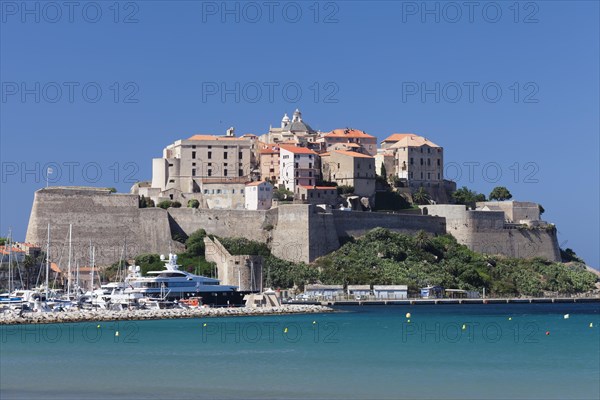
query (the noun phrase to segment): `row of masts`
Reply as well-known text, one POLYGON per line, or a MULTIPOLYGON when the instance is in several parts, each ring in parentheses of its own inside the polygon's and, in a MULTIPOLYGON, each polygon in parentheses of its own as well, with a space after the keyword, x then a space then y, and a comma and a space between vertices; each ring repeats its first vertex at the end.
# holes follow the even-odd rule
MULTIPOLYGON (((11 293, 16 289, 14 281, 16 275, 13 270, 13 251, 12 230, 9 228, 6 244, 6 248, 8 248, 8 292, 11 293)), ((48 299, 50 287, 51 249, 51 227, 48 223, 47 230, 46 257, 45 258, 45 275, 44 294, 48 299)), ((72 277, 73 272, 72 263, 73 257, 72 234, 72 224, 69 224, 68 239, 69 251, 68 251, 67 274, 67 296, 71 298, 73 286, 72 277)), ((91 266, 90 291, 94 291, 95 273, 95 248, 90 239, 90 244, 89 249, 90 253, 89 257, 91 266)), ((75 262, 75 284, 78 291, 80 287, 80 272, 78 262, 75 262)), ((17 263, 17 269, 22 289, 24 286, 22 276, 17 263)), ((39 283, 39 274, 38 281, 39 283)))

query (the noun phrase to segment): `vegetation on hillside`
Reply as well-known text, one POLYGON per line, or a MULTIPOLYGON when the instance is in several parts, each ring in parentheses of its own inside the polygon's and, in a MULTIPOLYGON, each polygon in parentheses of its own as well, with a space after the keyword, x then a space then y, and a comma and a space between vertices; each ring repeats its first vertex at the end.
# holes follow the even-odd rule
POLYGON ((225 247, 234 254, 260 254, 265 256, 265 286, 287 288, 296 285, 302 288, 306 283, 343 284, 406 284, 412 294, 425 285, 440 285, 444 287, 481 291, 484 287, 489 295, 506 296, 540 296, 547 292, 557 292, 563 294, 572 294, 591 290, 597 280, 596 276, 586 270, 582 263, 569 265, 544 260, 540 258, 518 259, 484 255, 473 252, 449 235, 431 237, 422 231, 413 236, 397 233, 381 228, 377 228, 358 239, 349 241, 336 251, 319 259, 312 265, 283 261, 269 254, 266 245, 239 238, 221 239, 225 247))

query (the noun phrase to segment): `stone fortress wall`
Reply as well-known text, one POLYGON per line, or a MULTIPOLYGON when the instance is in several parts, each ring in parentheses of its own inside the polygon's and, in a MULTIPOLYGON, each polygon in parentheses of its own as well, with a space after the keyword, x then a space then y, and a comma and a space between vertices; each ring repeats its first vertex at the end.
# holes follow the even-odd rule
POLYGON ((541 229, 505 229, 503 213, 491 211, 466 211, 464 206, 428 206, 428 215, 395 214, 333 210, 325 213, 313 205, 291 204, 263 211, 243 210, 220 210, 181 208, 138 208, 138 195, 124 194, 112 194, 106 189, 75 187, 52 187, 38 190, 35 194, 26 237, 27 242, 39 244, 44 248, 47 240, 47 226, 51 224, 51 260, 65 267, 68 259, 68 237, 69 223, 73 226, 72 233, 73 253, 80 266, 89 264, 89 251, 90 241, 96 248, 96 264, 108 266, 121 258, 130 259, 139 254, 176 252, 184 250, 182 244, 171 239, 175 233, 190 234, 202 228, 211 234, 226 237, 243 237, 268 244, 275 256, 294 262, 310 262, 339 248, 341 239, 348 236, 357 237, 376 227, 383 227, 405 233, 414 233, 421 229, 432 234, 452 233, 461 242, 478 252, 503 254, 518 257, 540 256, 553 260, 560 259, 555 230, 541 229))
POLYGON ((463 205, 429 205, 420 207, 429 215, 434 215, 446 218, 446 230, 456 238, 458 242, 464 244, 474 251, 486 254, 500 254, 512 257, 522 258, 541 257, 553 261, 560 261, 560 252, 555 227, 551 225, 535 227, 506 222, 507 217, 504 211, 491 211, 469 210, 463 205))

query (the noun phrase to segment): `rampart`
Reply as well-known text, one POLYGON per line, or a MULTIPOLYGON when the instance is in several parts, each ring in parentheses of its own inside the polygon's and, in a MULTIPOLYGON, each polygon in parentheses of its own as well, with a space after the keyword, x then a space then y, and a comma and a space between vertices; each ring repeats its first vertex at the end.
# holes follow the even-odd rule
POLYGON ((428 215, 345 211, 335 210, 321 213, 316 206, 301 204, 284 205, 268 210, 217 210, 182 208, 139 208, 137 195, 111 193, 105 189, 69 187, 53 187, 38 190, 35 194, 25 241, 45 246, 47 238, 47 226, 51 224, 51 259, 65 266, 68 256, 68 237, 69 223, 72 227, 74 261, 82 265, 88 264, 90 243, 96 247, 96 261, 98 265, 110 264, 122 258, 129 259, 143 253, 164 253, 183 250, 183 245, 171 239, 178 235, 188 235, 201 228, 214 235, 226 237, 243 237, 268 244, 275 256, 295 262, 310 262, 339 248, 341 239, 350 236, 357 237, 378 226, 409 234, 422 230, 434 234, 452 233, 457 239, 475 251, 521 257, 539 256, 554 260, 560 258, 555 230, 539 228, 533 229, 507 229, 500 212, 467 211, 462 206, 428 206, 428 215))
POLYGON ((502 211, 490 211, 468 210, 462 205, 430 205, 422 207, 430 215, 437 215, 446 219, 446 230, 456 238, 458 242, 464 244, 474 251, 486 254, 499 254, 511 257, 523 258, 540 257, 553 261, 560 261, 560 255, 555 226, 549 225, 534 228, 523 225, 506 222, 506 214, 502 211))

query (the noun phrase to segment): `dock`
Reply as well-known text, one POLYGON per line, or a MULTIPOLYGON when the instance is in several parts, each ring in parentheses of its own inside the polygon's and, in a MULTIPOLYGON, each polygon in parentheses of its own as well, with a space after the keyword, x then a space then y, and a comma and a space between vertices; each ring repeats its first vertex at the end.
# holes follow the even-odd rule
POLYGON ((286 304, 304 304, 328 306, 365 306, 424 305, 440 305, 463 304, 524 304, 547 303, 600 303, 600 297, 583 297, 579 298, 573 297, 567 297, 563 298, 486 298, 470 299, 466 298, 462 299, 443 298, 437 299, 389 299, 361 300, 339 299, 304 301, 290 301, 286 304))

